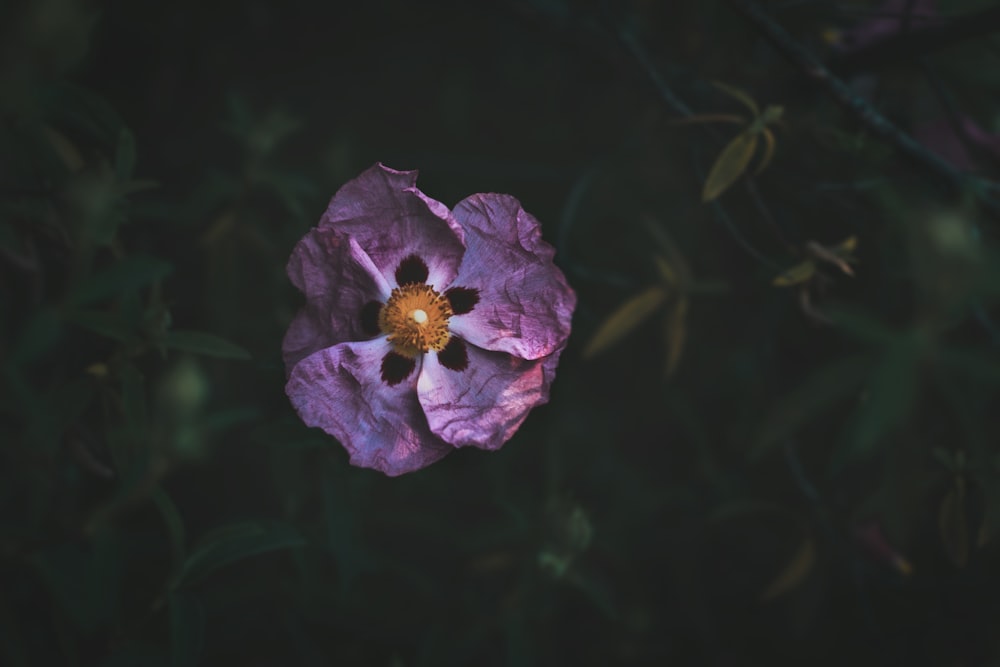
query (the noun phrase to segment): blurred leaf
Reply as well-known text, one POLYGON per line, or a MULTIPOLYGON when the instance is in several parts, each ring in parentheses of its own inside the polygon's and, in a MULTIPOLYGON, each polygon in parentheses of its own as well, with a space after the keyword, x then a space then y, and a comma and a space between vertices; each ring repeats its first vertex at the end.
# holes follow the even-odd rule
POLYGON ((82 132, 92 139, 96 140, 109 150, 117 145, 120 130, 125 126, 121 117, 108 102, 87 88, 64 82, 60 82, 46 87, 41 97, 43 115, 57 126, 67 126, 75 130, 82 132))
POLYGON ((82 374, 59 385, 51 393, 48 399, 47 420, 55 426, 57 430, 62 431, 70 427, 84 415, 94 395, 94 384, 90 378, 82 374))
POLYGON ((665 374, 668 378, 673 374, 681 358, 686 338, 686 327, 687 299, 682 296, 677 298, 668 311, 664 321, 666 341, 666 359, 665 374))
POLYGON ((134 328, 117 312, 109 312, 94 310, 73 310, 67 314, 66 319, 70 322, 95 333, 120 342, 130 342, 135 336, 134 328))
POLYGON ((122 555, 120 547, 114 536, 108 533, 100 533, 89 543, 63 543, 39 550, 32 554, 31 561, 55 602, 70 618, 83 634, 88 634, 111 623, 115 615, 118 603, 118 593, 122 569, 121 565, 122 555))
POLYGON ((534 657, 537 653, 531 632, 526 626, 528 620, 517 614, 508 614, 503 625, 505 639, 506 667, 533 667, 536 663, 534 657))
POLYGON ((375 560, 364 544, 360 534, 358 523, 359 516, 351 499, 351 488, 342 477, 336 477, 331 473, 330 466, 324 466, 321 487, 321 495, 323 516, 323 547, 335 559, 340 590, 342 593, 347 591, 358 576, 363 573, 375 569, 375 560))
POLYGON ((717 198, 737 180, 745 171, 756 149, 758 139, 758 135, 749 131, 743 131, 733 139, 723 150, 713 165, 706 180, 702 193, 702 201, 707 203, 717 198))
POLYGON ((969 549, 969 534, 965 500, 965 480, 960 476, 956 476, 954 485, 945 495, 939 508, 938 515, 938 524, 940 536, 944 547, 951 561, 958 567, 963 567, 968 563, 969 549))
POLYGON ((972 349, 954 346, 938 346, 935 351, 935 359, 939 364, 968 377, 991 383, 1000 383, 1000 359, 992 349, 972 349))
POLYGON ((214 218, 213 222, 209 223, 206 230, 199 238, 199 245, 206 246, 214 245, 224 238, 235 228, 237 217, 235 207, 229 206, 224 209, 221 213, 214 218))
POLYGON ((115 160, 115 171, 118 183, 127 183, 131 178, 135 168, 136 156, 135 138, 131 131, 123 127, 119 132, 116 149, 115 160))
POLYGON ((173 500, 162 488, 157 488, 152 494, 152 499, 162 518, 166 527, 171 548, 173 561, 172 565, 175 571, 180 571, 186 559, 185 541, 186 543, 184 521, 173 500))
POLYGON ((950 451, 941 447, 934 447, 931 452, 932 456, 942 464, 949 472, 954 473, 959 472, 957 464, 954 457, 950 451))
POLYGON ((292 215, 300 219, 305 219, 308 215, 304 204, 317 193, 316 186, 302 175, 298 174, 275 170, 268 170, 259 175, 259 181, 273 191, 292 215))
POLYGON ((221 358, 238 359, 251 359, 250 353, 243 348, 220 337, 208 333, 193 331, 173 330, 167 332, 161 343, 166 347, 172 349, 198 353, 221 358))
POLYGON ((89 377, 81 374, 70 380, 57 384, 29 415, 28 440, 33 448, 52 456, 63 447, 65 433, 84 415, 94 396, 94 385, 89 377))
POLYGON ((808 254, 820 261, 826 262, 835 266, 848 276, 853 276, 854 272, 850 265, 851 262, 856 262, 853 252, 857 245, 857 237, 852 235, 834 247, 828 247, 813 241, 808 242, 805 247, 808 254))
POLYGON ((751 113, 755 117, 760 115, 759 107, 750 95, 741 89, 719 81, 712 81, 711 84, 721 91, 743 104, 751 113))
POLYGON ((171 659, 170 663, 171 667, 195 667, 199 662, 204 642, 206 616, 204 608, 200 602, 193 594, 185 592, 172 592, 169 597, 171 659))
POLYGON ((843 329, 846 333, 866 342, 884 345, 893 345, 898 337, 897 333, 873 317, 841 304, 840 306, 829 306, 824 310, 830 321, 835 325, 843 329))
POLYGON ((121 380, 122 402, 122 407, 126 424, 135 440, 144 440, 147 427, 147 400, 145 388, 145 381, 142 375, 136 367, 130 363, 124 363, 119 371, 121 380))
POLYGON ((840 449, 835 457, 835 466, 853 459, 866 457, 884 436, 903 421, 910 411, 917 393, 918 381, 919 345, 915 338, 900 339, 896 344, 888 346, 882 358, 871 374, 867 387, 866 396, 856 410, 852 425, 848 430, 848 441, 840 449))
POLYGON ((978 530, 976 541, 977 546, 981 547, 993 541, 1000 530, 1000 487, 991 480, 979 485, 983 489, 985 506, 983 518, 978 530))
POLYGON ((665 301, 667 294, 662 286, 657 285, 648 288, 644 291, 628 300, 606 319, 585 347, 583 354, 585 358, 590 358, 609 347, 636 328, 657 310, 665 301))
POLYGON ((181 571, 172 585, 173 589, 194 584, 203 579, 213 572, 229 564, 252 556, 278 550, 303 547, 306 542, 295 528, 288 524, 275 521, 248 521, 225 526, 214 531, 203 538, 187 559, 181 571))
POLYGON ((776 142, 773 131, 766 127, 761 130, 761 134, 765 141, 765 146, 763 155, 755 171, 755 175, 759 175, 765 170, 772 160, 774 156, 776 147, 776 142))
POLYGON ((812 278, 816 270, 815 260, 808 259, 787 270, 773 279, 772 285, 778 287, 784 287, 791 286, 803 283, 812 278))
POLYGON ((123 259, 83 281, 69 296, 69 302, 76 306, 92 303, 112 296, 137 290, 151 283, 161 280, 171 272, 173 267, 168 262, 150 257, 130 256, 123 259))
POLYGON ((34 313, 24 326, 20 333, 8 359, 12 365, 17 365, 29 363, 51 348, 59 338, 61 331, 61 322, 55 311, 49 308, 44 308, 34 313))
POLYGON ((796 389, 779 400, 764 420, 760 438, 750 453, 751 458, 759 457, 826 410, 858 390, 871 366, 871 358, 866 355, 858 355, 837 360, 816 370, 796 389))
POLYGON ((78 172, 83 169, 86 163, 77 146, 62 133, 47 125, 43 125, 42 131, 48 141, 50 146, 69 171, 74 172, 78 172))
POLYGON ((613 621, 620 620, 620 615, 613 600, 613 592, 605 581, 597 576, 596 572, 585 571, 578 565, 571 570, 565 580, 583 593, 595 607, 601 611, 605 617, 613 621))
POLYGON ((667 260, 656 254, 654 258, 657 268, 657 270, 661 278, 666 285, 672 287, 676 287, 680 281, 680 277, 667 260))
POLYGON ((254 407, 239 407, 217 412, 203 418, 200 423, 200 429, 206 433, 215 433, 224 431, 238 425, 254 422, 260 418, 261 414, 259 409, 254 407))
POLYGON ((12 255, 19 256, 24 252, 24 246, 19 238, 12 225, 5 221, 0 221, 0 249, 7 252, 12 255))
POLYGON ((783 594, 798 586, 814 567, 816 558, 816 544, 811 538, 805 538, 787 565, 772 581, 761 595, 761 601, 770 600, 783 594))

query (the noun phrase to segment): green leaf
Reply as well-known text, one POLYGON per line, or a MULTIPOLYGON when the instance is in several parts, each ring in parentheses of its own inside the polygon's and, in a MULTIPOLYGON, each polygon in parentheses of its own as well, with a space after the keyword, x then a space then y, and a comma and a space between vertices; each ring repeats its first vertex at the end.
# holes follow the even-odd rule
POLYGON ((116 149, 115 162, 115 170, 118 183, 124 183, 128 182, 134 171, 136 159, 136 151, 134 135, 131 131, 123 127, 119 133, 116 149))
POLYGON ((993 350, 985 349, 974 349, 952 346, 939 346, 935 352, 935 361, 953 371, 974 379, 991 383, 1000 383, 1000 361, 993 350))
POLYGON ((813 569, 816 561, 816 545, 813 539, 806 537, 787 564, 769 584, 761 596, 762 601, 773 599, 797 587, 813 569))
POLYGON ((835 468, 848 461, 868 456, 878 442, 894 428, 904 421, 911 409, 917 394, 920 346, 915 337, 901 339, 886 348, 882 358, 870 376, 865 398, 856 411, 852 423, 848 429, 846 443, 840 447, 834 458, 833 464, 835 468))
POLYGON ((91 377, 82 374, 61 385, 51 393, 47 401, 49 405, 48 416, 51 423, 59 430, 65 430, 79 420, 85 413, 95 393, 94 383, 91 377))
POLYGON ((292 215, 300 219, 305 218, 307 214, 304 203, 317 193, 314 184, 301 175, 270 170, 260 174, 259 178, 261 182, 273 191, 292 215))
POLYGON ((54 121, 55 126, 68 126, 85 133, 92 138, 99 141, 109 148, 115 146, 118 140, 120 131, 124 126, 122 118, 108 102, 87 88, 63 82, 46 87, 41 96, 41 110, 45 118, 54 121))
POLYGON ((687 299, 681 296, 673 302, 664 319, 664 329, 666 350, 665 377, 671 376, 679 363, 684 347, 686 339, 686 327, 687 299))
POLYGON ((61 333, 61 322, 56 312, 48 307, 36 312, 28 321, 22 330, 9 356, 9 361, 14 365, 24 364, 34 360, 56 343, 61 333))
POLYGON ((0 248, 13 256, 21 256, 23 252, 24 247, 13 227, 10 223, 4 221, 0 223, 0 248))
POLYGON ((729 142, 720 154, 710 170, 702 192, 702 202, 710 202, 718 197, 742 176, 750 162, 756 149, 758 138, 758 134, 748 131, 743 131, 729 142))
POLYGON ((166 526, 172 553, 173 567, 179 572, 186 560, 185 541, 185 528, 183 518, 171 497, 161 488, 157 488, 152 494, 152 499, 166 526))
POLYGON ((871 357, 867 355, 858 355, 837 360, 816 370, 796 389, 779 400, 764 421, 760 437, 750 453, 752 459, 764 454, 823 412, 859 390, 872 363, 871 357))
POLYGON ((741 89, 731 85, 718 81, 711 81, 713 86, 735 99, 745 106, 755 118, 760 115, 758 106, 751 96, 741 89))
POLYGON ((105 299, 112 296, 137 290, 149 284, 165 278, 172 270, 172 265, 162 260, 149 257, 133 256, 125 258, 82 282, 69 298, 70 304, 77 306, 84 305, 105 299))
POLYGON ((605 320, 585 347, 583 354, 585 358, 592 357, 614 344, 637 327, 655 312, 665 301, 667 294, 662 286, 657 285, 649 288, 629 299, 624 303, 605 320))
POLYGON ((278 550, 302 547, 307 543, 292 525, 273 521, 247 521, 226 526, 216 530, 206 536, 188 558, 173 585, 174 589, 196 583, 217 570, 231 563, 256 555, 278 550))
POLYGON ((119 586, 123 570, 121 546, 112 534, 101 533, 90 543, 67 542, 37 551, 31 555, 30 560, 55 602, 69 617, 83 634, 88 634, 111 623, 117 613, 119 586))
POLYGON ((812 278, 816 271, 816 264, 814 260, 810 259, 806 260, 788 269, 773 279, 772 285, 778 287, 783 287, 792 286, 803 283, 812 278))
POLYGON ((163 345, 167 348, 197 353, 221 358, 240 359, 250 359, 251 355, 246 349, 222 338, 208 333, 193 331, 174 330, 166 333, 162 341, 163 345))
POLYGON ((963 567, 967 564, 970 550, 970 539, 966 504, 965 481, 962 477, 956 475, 955 484, 946 494, 942 500, 938 513, 938 526, 941 541, 951 561, 958 567, 963 567))
POLYGON ((894 344, 899 334, 874 318, 864 313, 843 305, 831 305, 824 310, 829 319, 848 334, 866 342, 883 345, 894 344))
POLYGON ((121 367, 120 372, 123 410, 126 424, 133 436, 138 440, 143 440, 147 426, 147 402, 145 390, 145 381, 142 375, 134 365, 127 363, 121 367))
POLYGON ((171 659, 170 663, 171 667, 194 667, 198 664, 204 642, 206 615, 203 605, 193 594, 185 592, 174 592, 169 597, 170 629, 171 659))
POLYGON ((70 322, 95 333, 120 342, 129 342, 135 337, 134 327, 122 317, 120 313, 94 310, 76 310, 68 313, 66 319, 70 322))

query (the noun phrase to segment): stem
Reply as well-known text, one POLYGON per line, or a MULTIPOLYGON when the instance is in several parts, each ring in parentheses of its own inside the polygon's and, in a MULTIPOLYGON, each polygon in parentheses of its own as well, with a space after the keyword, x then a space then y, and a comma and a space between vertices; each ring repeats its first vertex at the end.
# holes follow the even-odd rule
POLYGON ((981 205, 994 218, 1000 220, 1000 203, 993 199, 978 182, 932 152, 897 127, 862 98, 796 41, 753 0, 727 0, 732 6, 758 29, 779 53, 799 69, 804 75, 820 84, 834 100, 874 135, 895 147, 900 154, 928 175, 943 181, 950 194, 959 195, 971 189, 978 198, 981 205))

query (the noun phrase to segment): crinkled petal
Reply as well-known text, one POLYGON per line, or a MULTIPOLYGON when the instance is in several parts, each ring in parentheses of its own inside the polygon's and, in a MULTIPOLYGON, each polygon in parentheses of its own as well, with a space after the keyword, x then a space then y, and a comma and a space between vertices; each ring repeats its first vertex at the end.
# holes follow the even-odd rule
POLYGON ((417 393, 432 432, 454 446, 473 446, 489 450, 498 449, 513 435, 533 407, 547 402, 560 350, 543 359, 527 360, 501 352, 484 350, 467 344, 468 366, 463 371, 453 371, 442 365, 434 352, 426 354, 417 384, 417 393))
POLYGON ((377 469, 392 477, 423 468, 444 457, 453 448, 431 433, 415 389, 419 368, 403 382, 390 386, 380 378, 381 361, 392 348, 384 338, 359 343, 344 343, 317 352, 300 361, 293 369, 286 386, 286 392, 301 418, 308 426, 317 427, 338 439, 350 455, 350 462, 356 466, 377 469))
POLYGON ((283 355, 288 373, 302 359, 317 351, 342 342, 367 338, 362 328, 361 309, 370 301, 385 301, 391 289, 369 258, 355 241, 329 228, 312 228, 295 247, 287 266, 287 272, 293 284, 306 295, 306 304, 290 325, 282 344, 283 355))
POLYGON ((466 252, 453 285, 479 290, 479 300, 471 312, 453 317, 450 324, 452 330, 471 343, 485 349, 504 352, 529 360, 547 356, 564 345, 570 331, 571 317, 577 299, 561 271, 553 264, 554 248, 542 239, 538 221, 524 210, 515 197, 498 194, 478 194, 466 198, 455 207, 453 214, 465 231, 466 252))
POLYGON ((320 223, 321 227, 331 227, 355 239, 389 282, 395 284, 394 274, 402 261, 411 255, 419 256, 429 268, 428 284, 440 290, 454 279, 463 254, 463 231, 443 204, 426 196, 415 187, 418 171, 396 171, 378 163, 342 187, 332 199, 320 223))

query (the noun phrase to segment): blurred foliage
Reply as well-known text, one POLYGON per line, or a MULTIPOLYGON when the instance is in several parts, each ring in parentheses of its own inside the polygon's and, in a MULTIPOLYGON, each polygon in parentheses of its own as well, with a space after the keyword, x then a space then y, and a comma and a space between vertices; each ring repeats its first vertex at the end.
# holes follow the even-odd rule
POLYGON ((869 106, 906 134, 941 118, 1000 132, 1000 52, 988 26, 997 12, 990 2, 763 2, 766 17, 846 81, 857 98, 854 111, 835 103, 820 79, 790 63, 732 1, 688 2, 530 0, 406 3, 217 2, 105 3, 99 12, 82 0, 17 0, 0 8, 0 664, 66 666, 721 664, 999 664, 1000 459, 995 418, 1000 380, 1000 266, 994 210, 1000 166, 990 147, 956 132, 980 169, 943 183, 855 111, 869 106), (460 450, 428 469, 396 480, 350 466, 338 443, 300 423, 285 399, 279 341, 301 301, 283 273, 289 252, 339 185, 376 161, 421 172, 420 188, 450 205, 474 191, 512 192, 541 220, 581 301, 551 399, 498 454, 460 450), (902 55, 882 56, 842 37, 887 16, 913 32, 902 55), (924 38, 914 7, 941 17, 949 48, 924 38))

